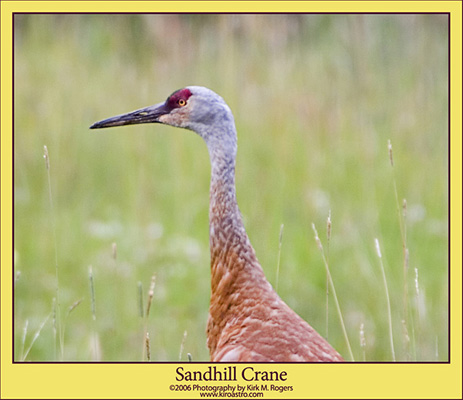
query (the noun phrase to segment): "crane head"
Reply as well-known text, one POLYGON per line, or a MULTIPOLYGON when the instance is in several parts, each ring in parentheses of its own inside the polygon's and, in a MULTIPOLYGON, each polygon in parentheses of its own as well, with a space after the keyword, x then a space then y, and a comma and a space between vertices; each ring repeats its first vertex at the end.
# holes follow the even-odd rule
POLYGON ((188 118, 189 111, 187 105, 188 105, 188 101, 192 94, 189 89, 185 88, 177 91, 170 95, 165 102, 133 111, 128 113, 119 115, 94 123, 89 129, 95 129, 127 125, 149 123, 162 123, 181 127, 188 118))
POLYGON ((191 86, 178 90, 169 96, 165 102, 161 103, 124 114, 119 115, 94 123, 89 129, 95 129, 127 125, 150 123, 160 123, 177 127, 186 128, 195 131, 201 135, 211 127, 227 121, 234 123, 231 111, 225 102, 221 97, 211 90, 203 87, 195 86, 191 86))

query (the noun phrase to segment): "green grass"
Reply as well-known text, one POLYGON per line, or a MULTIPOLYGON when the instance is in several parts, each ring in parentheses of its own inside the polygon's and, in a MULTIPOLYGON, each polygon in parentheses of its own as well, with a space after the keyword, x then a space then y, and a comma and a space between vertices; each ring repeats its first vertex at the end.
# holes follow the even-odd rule
POLYGON ((178 360, 179 354, 191 354, 193 361, 208 360, 205 335, 209 299, 208 196, 210 167, 207 150, 200 138, 190 132, 158 125, 126 127, 96 132, 87 129, 94 121, 162 101, 174 90, 190 84, 208 86, 223 96, 234 112, 239 138, 237 165, 237 194, 247 231, 267 276, 285 301, 324 335, 348 359, 348 350, 331 294, 326 322, 326 270, 311 227, 314 222, 326 250, 326 220, 330 211, 332 224, 329 245, 329 266, 355 360, 391 360, 388 310, 382 273, 374 244, 378 237, 390 298, 392 332, 397 360, 448 360, 448 328, 448 227, 447 18, 439 15, 296 15, 290 16, 268 15, 15 15, 14 219, 15 272, 20 273, 15 284, 15 359, 19 360, 39 332, 25 360, 146 360, 146 331, 149 335, 150 361, 178 360), (409 262, 405 285, 403 245, 395 188, 401 208, 402 198, 407 200, 406 234, 409 262), (152 275, 156 280, 149 316, 140 316, 140 292, 145 312, 152 275), (387 143, 390 138, 394 151, 394 168, 390 165, 387 143), (50 170, 46 170, 42 146, 48 147, 50 170), (415 268, 418 272, 419 294, 415 292, 415 268), (88 279, 91 264, 94 300, 88 279), (280 250, 279 232, 284 223, 284 233, 280 250), (405 317, 409 343, 401 322, 405 317), (59 276, 59 302, 57 298, 57 269, 59 276), (409 294, 404 308, 404 286, 409 294))

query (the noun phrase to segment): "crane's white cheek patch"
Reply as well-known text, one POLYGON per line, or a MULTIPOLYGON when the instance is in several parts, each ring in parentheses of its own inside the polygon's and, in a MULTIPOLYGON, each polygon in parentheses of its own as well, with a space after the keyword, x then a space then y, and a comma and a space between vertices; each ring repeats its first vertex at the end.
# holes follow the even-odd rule
POLYGON ((159 117, 159 121, 164 124, 165 124, 178 127, 185 127, 189 120, 189 113, 186 109, 182 109, 178 111, 174 111, 169 114, 166 114, 159 117))

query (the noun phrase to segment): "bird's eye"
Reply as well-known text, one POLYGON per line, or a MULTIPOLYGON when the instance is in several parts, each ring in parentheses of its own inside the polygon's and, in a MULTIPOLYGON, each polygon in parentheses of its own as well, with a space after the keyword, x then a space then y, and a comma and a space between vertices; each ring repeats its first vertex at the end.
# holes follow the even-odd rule
POLYGON ((179 99, 177 103, 178 105, 182 107, 186 105, 186 100, 182 99, 179 99))

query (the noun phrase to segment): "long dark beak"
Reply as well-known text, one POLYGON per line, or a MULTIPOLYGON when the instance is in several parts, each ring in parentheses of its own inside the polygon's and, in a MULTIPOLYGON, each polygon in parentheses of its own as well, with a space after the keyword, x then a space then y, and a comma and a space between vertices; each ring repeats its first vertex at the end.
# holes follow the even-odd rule
POLYGON ((151 123, 160 123, 159 118, 163 115, 167 114, 171 111, 164 102, 141 109, 128 113, 116 116, 94 123, 89 129, 95 129, 119 126, 136 124, 151 123))

